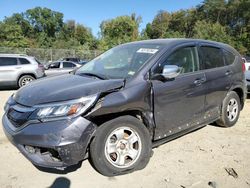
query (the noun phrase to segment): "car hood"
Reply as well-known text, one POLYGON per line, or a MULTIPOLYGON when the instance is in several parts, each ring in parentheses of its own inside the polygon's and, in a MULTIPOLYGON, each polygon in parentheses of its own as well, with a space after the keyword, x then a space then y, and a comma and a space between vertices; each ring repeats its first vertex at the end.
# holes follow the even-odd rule
POLYGON ((92 77, 88 77, 76 75, 66 74, 68 75, 57 76, 46 78, 41 79, 33 82, 22 88, 18 90, 14 97, 15 101, 20 104, 27 106, 31 106, 53 102, 64 101, 81 98, 82 97, 104 92, 105 92, 123 87, 124 83, 124 79, 120 79, 104 80, 96 79, 92 77))

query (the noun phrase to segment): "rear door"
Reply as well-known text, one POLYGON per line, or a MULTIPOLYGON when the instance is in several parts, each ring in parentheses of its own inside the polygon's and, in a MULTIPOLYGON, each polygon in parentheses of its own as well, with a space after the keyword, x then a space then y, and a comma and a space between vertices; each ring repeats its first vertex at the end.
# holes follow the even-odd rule
POLYGON ((46 76, 50 76, 59 75, 60 73, 60 67, 61 65, 62 67, 61 62, 56 62, 49 64, 49 65, 47 70, 45 70, 45 74, 46 76))
POLYGON ((76 68, 76 65, 74 63, 70 62, 62 62, 62 69, 59 71, 64 74, 68 73, 76 68))
POLYGON ((204 86, 203 84, 206 80, 204 72, 200 70, 199 60, 197 47, 193 44, 188 44, 190 45, 180 47, 175 50, 168 56, 162 60, 153 70, 153 74, 161 74, 164 65, 176 65, 182 68, 182 73, 174 79, 166 81, 152 80, 152 83, 154 95, 154 114, 156 126, 155 133, 155 139, 160 139, 188 128, 199 124, 203 121, 204 105, 205 99, 204 86))
POLYGON ((3 85, 7 85, 11 82, 13 82, 13 83, 17 81, 17 78, 18 72, 21 68, 20 64, 19 66, 18 63, 17 58, 11 57, 0 57, 0 84, 3 85))
POLYGON ((206 84, 207 89, 205 105, 205 113, 209 118, 213 119, 219 117, 221 108, 222 102, 231 86, 232 80, 231 78, 233 73, 231 66, 227 66, 224 58, 222 49, 216 46, 215 46, 208 44, 201 44, 200 49, 200 54, 202 57, 202 64, 206 78, 206 84))

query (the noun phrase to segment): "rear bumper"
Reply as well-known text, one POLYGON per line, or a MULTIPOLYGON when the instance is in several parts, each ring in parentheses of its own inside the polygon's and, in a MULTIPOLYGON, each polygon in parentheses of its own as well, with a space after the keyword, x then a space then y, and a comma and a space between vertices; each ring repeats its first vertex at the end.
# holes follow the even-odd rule
POLYGON ((4 131, 10 142, 18 148, 23 155, 35 165, 48 168, 53 168, 62 169, 76 164, 83 160, 85 156, 89 142, 96 130, 96 126, 91 122, 87 120, 82 117, 78 117, 74 119, 68 120, 64 120, 47 122, 36 124, 31 124, 18 131, 13 131, 11 122, 8 119, 6 115, 4 115, 2 121, 4 131))
POLYGON ((36 78, 40 78, 45 77, 45 71, 40 69, 39 68, 36 72, 36 78))

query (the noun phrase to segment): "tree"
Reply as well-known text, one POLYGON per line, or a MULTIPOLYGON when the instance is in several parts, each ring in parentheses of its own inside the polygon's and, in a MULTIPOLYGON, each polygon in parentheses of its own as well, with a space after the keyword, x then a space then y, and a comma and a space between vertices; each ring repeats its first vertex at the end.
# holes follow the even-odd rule
POLYGON ((195 24, 194 31, 194 38, 196 38, 210 40, 226 43, 231 45, 235 47, 240 52, 243 54, 246 53, 246 49, 247 50, 242 44, 240 41, 235 41, 231 36, 227 34, 227 28, 223 26, 218 23, 214 23, 203 21, 199 21, 195 24))
POLYGON ((22 33, 25 37, 32 37, 32 36, 34 33, 33 28, 30 24, 29 21, 27 21, 24 17, 23 13, 19 14, 20 13, 14 13, 12 16, 8 17, 7 16, 4 20, 4 24, 5 23, 9 25, 19 25, 21 27, 22 33))
POLYGON ((187 10, 181 10, 174 12, 171 14, 171 18, 169 22, 169 26, 168 30, 171 32, 176 32, 183 36, 188 38, 193 36, 193 29, 195 24, 197 20, 196 11, 196 9, 189 9, 187 10))
POLYGON ((76 40, 80 42, 81 45, 83 45, 87 43, 92 43, 94 39, 94 36, 92 34, 91 29, 84 26, 80 24, 77 24, 75 30, 75 36, 76 40))
POLYGON ((227 2, 224 0, 204 0, 202 4, 198 5, 197 9, 200 14, 201 18, 201 19, 205 19, 208 20, 213 23, 218 22, 222 24, 223 25, 225 25, 225 21, 226 11, 227 2))
POLYGON ((166 12, 168 11, 164 11, 160 10, 154 18, 151 25, 152 26, 148 25, 149 28, 147 28, 151 30, 147 35, 152 39, 159 38, 163 38, 165 35, 168 29, 169 24, 171 17, 170 13, 166 12))
POLYGON ((22 34, 22 30, 20 26, 16 24, 0 23, 0 45, 6 47, 28 47, 29 42, 28 42, 27 38, 25 38, 22 34))
POLYGON ((116 18, 109 20, 103 21, 100 26, 101 32, 101 43, 105 49, 109 48, 122 43, 138 40, 139 32, 138 30, 140 22, 140 17, 136 17, 134 13, 130 16, 120 16, 116 18))
POLYGON ((63 14, 52 10, 47 8, 35 7, 37 8, 27 10, 24 14, 24 18, 29 22, 34 29, 35 33, 46 33, 44 34, 48 37, 55 37, 56 33, 60 31, 62 29, 63 25, 63 14))
POLYGON ((212 40, 220 42, 231 43, 232 41, 231 37, 227 34, 226 29, 226 28, 218 23, 214 23, 203 21, 197 21, 194 28, 194 37, 197 38, 209 40, 212 40))

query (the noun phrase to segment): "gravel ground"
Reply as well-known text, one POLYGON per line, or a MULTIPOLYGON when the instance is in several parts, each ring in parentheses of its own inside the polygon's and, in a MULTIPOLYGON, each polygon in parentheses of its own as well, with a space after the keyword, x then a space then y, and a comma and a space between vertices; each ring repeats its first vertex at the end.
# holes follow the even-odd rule
MULTIPOLYGON (((248 99, 237 124, 231 128, 222 128, 209 125, 199 130, 167 143, 158 148, 154 149, 154 154, 146 168, 142 170, 130 174, 112 178, 105 177, 97 173, 90 165, 88 161, 84 161, 81 168, 66 175, 46 173, 38 170, 26 159, 20 153, 7 139, 4 134, 1 125, 0 132, 0 160, 1 164, 0 173, 0 187, 3 188, 35 188, 54 187, 67 188, 88 188, 107 188, 124 188, 150 187, 167 188, 186 188, 190 187, 203 188, 209 187, 228 188, 250 188, 250 110, 250 100, 248 99), (225 168, 233 168, 239 177, 234 177, 228 174, 225 168)), ((8 97, 14 92, 11 91, 0 91, 0 118, 3 114, 3 106, 8 97)))

